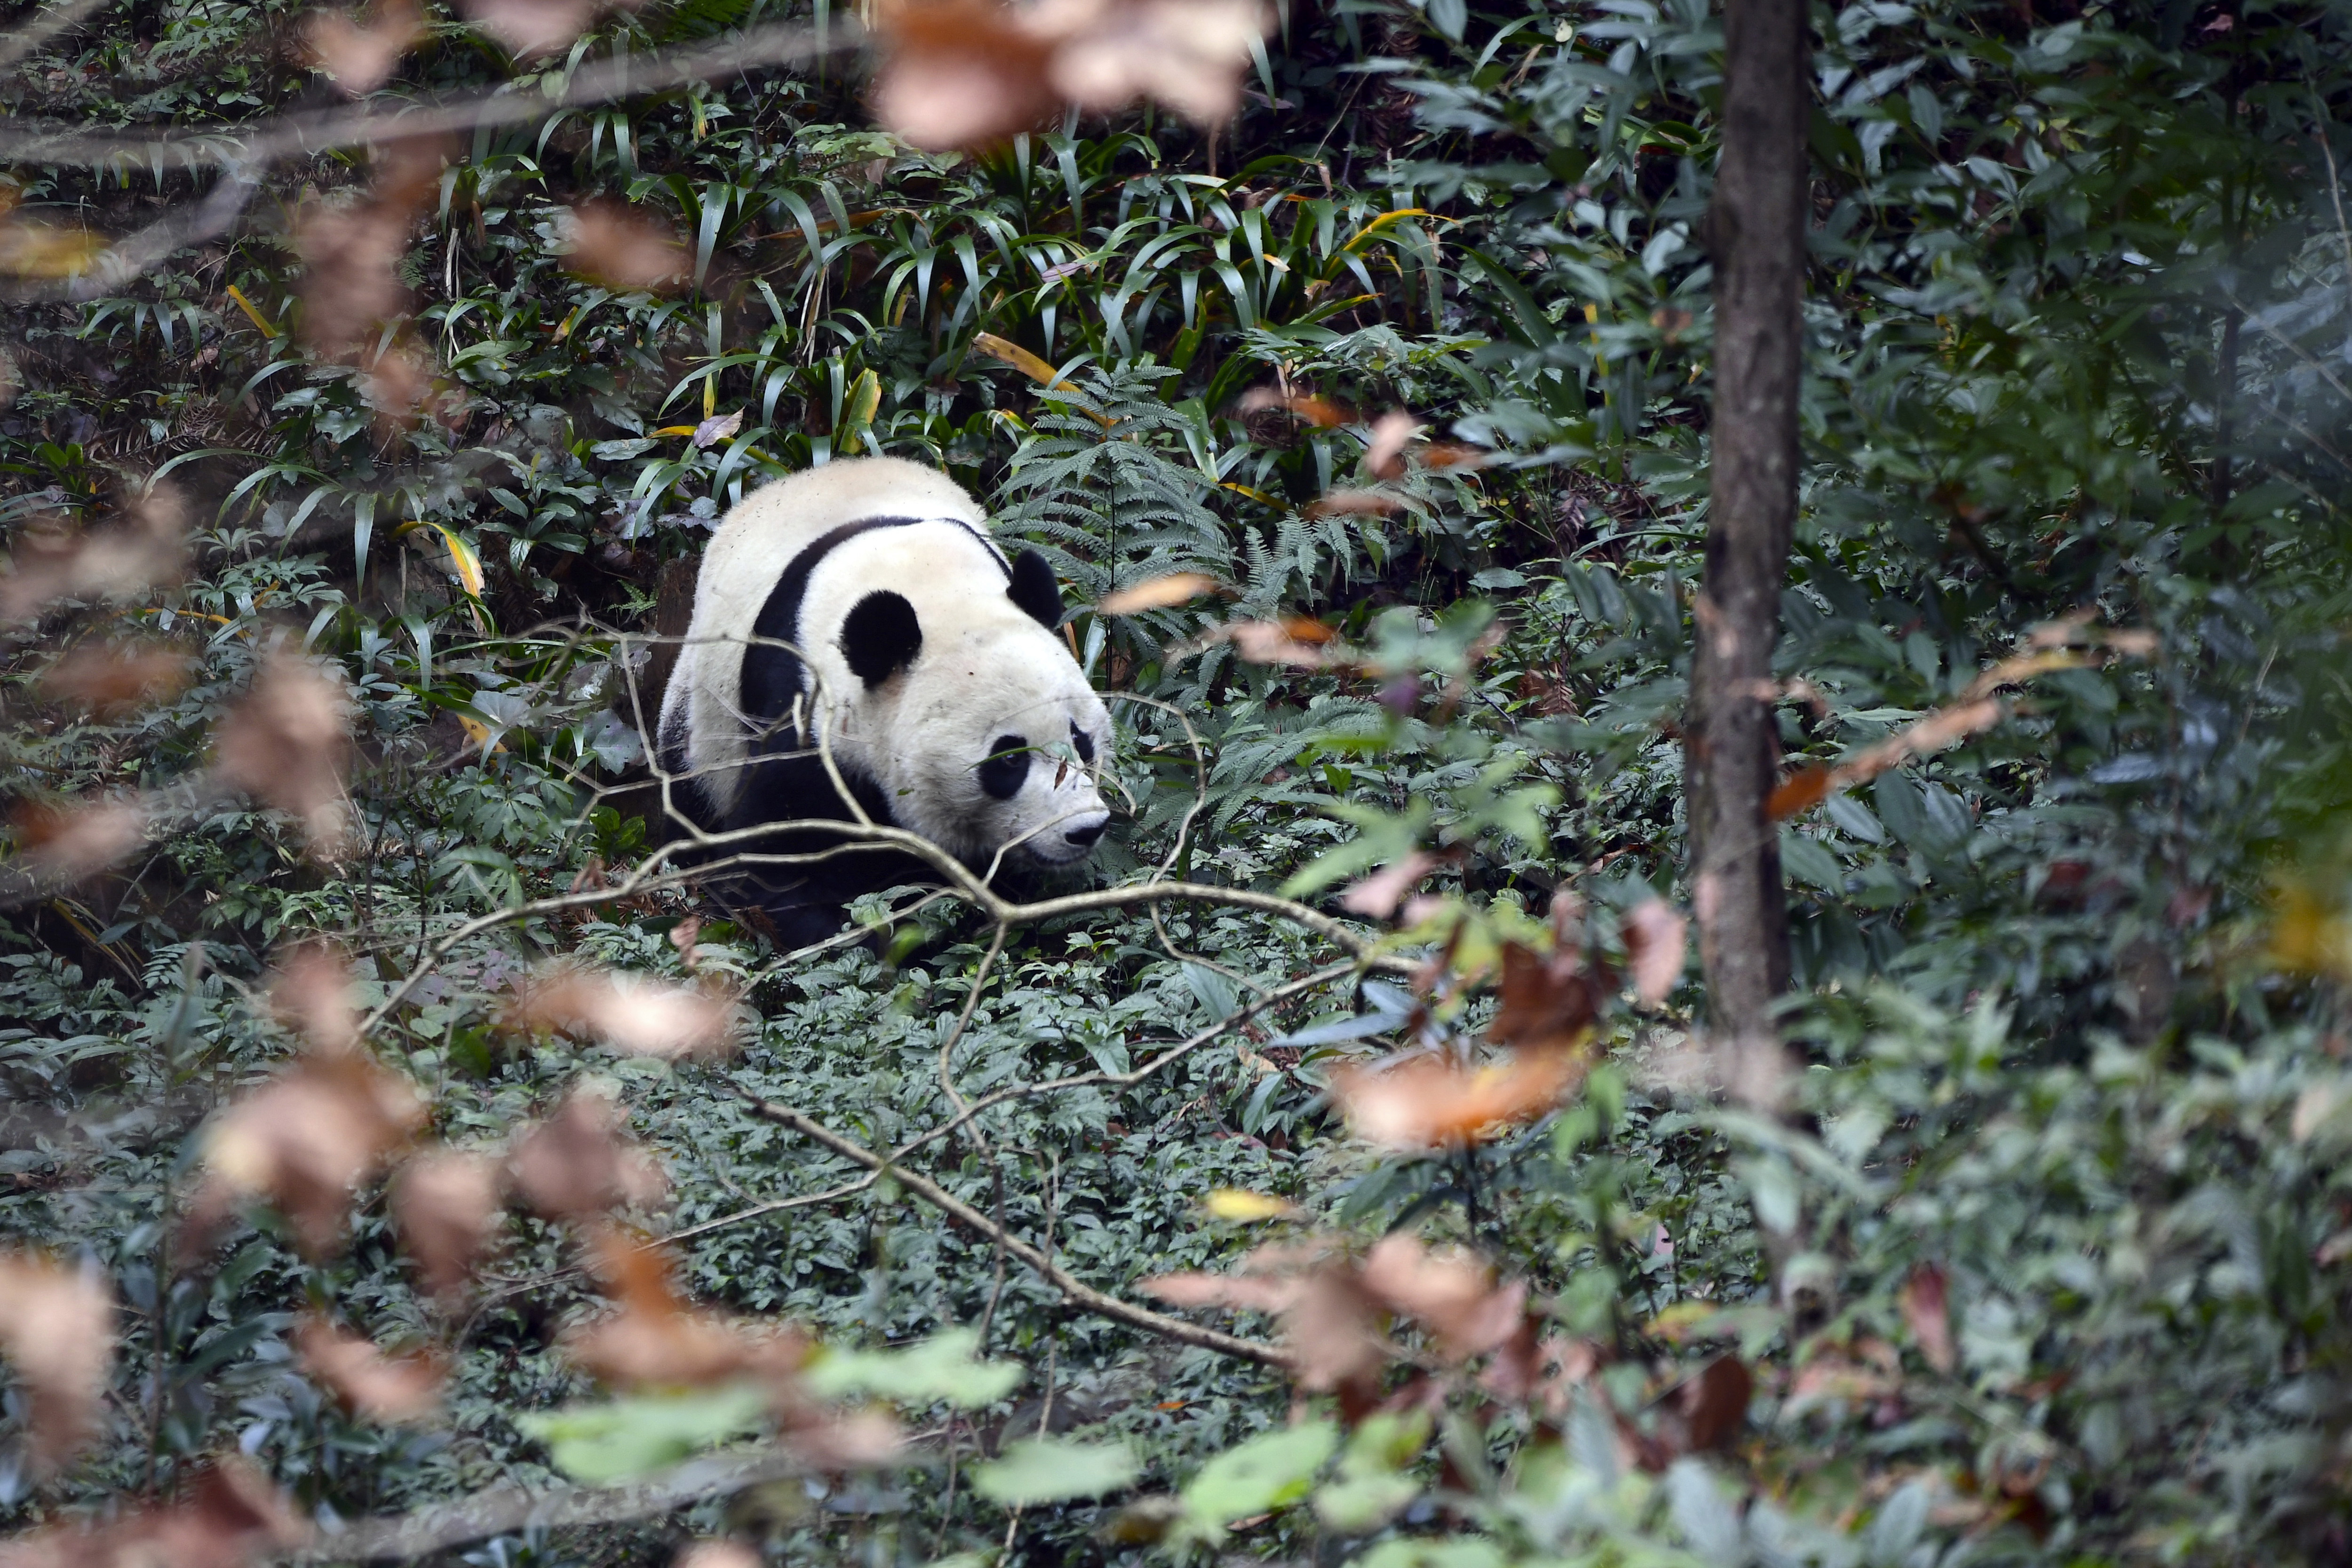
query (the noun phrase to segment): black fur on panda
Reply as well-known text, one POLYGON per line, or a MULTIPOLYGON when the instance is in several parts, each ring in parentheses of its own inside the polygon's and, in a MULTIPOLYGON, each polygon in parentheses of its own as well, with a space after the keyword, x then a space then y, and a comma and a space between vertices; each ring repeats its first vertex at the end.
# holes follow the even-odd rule
MULTIPOLYGON (((898 458, 836 460, 748 495, 723 520, 699 564, 692 621, 662 701, 657 758, 677 784, 676 805, 706 831, 733 831, 781 821, 853 820, 818 748, 821 737, 845 785, 870 819, 919 832, 975 868, 1070 866, 1086 858, 1109 821, 1095 774, 1109 746, 1108 715, 1060 637, 1061 597, 1050 567, 1032 549, 1008 559, 989 536, 984 513, 945 475, 898 458)), ((848 900, 873 890, 936 877, 907 854, 857 848, 815 864, 752 868, 730 883, 730 896, 763 906, 782 939, 799 946, 835 933, 848 900)), ((764 836, 747 847, 762 853, 801 853, 844 842, 842 835, 812 829, 764 836)))

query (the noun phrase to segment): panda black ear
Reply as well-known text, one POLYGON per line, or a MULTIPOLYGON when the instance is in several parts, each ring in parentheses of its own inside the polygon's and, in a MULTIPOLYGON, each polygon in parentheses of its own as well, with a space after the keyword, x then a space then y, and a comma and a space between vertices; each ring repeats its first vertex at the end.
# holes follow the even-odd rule
POLYGON ((1059 585, 1050 566, 1035 549, 1024 548, 1013 559, 1008 596, 1013 603, 1050 631, 1058 628, 1063 618, 1064 609, 1059 585))
POLYGON ((847 613, 838 641, 849 668, 871 689, 912 664, 922 645, 922 632, 916 610, 905 597, 894 591, 877 591, 864 596, 847 613))

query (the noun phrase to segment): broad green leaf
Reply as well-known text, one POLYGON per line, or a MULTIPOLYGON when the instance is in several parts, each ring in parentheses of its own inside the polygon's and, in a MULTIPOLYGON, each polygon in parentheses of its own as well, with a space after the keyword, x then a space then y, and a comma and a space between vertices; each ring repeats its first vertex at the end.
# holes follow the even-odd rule
POLYGON ((601 1405, 572 1406, 553 1412, 519 1414, 512 1418, 520 1430, 547 1445, 557 1469, 587 1484, 609 1484, 673 1464, 757 1428, 767 1407, 768 1396, 756 1387, 736 1385, 677 1396, 647 1396, 601 1405))
POLYGON ((1326 1419, 1264 1433, 1211 1459, 1181 1491, 1185 1515, 1182 1530, 1188 1537, 1214 1542, 1234 1521, 1282 1508, 1305 1497, 1315 1474, 1339 1446, 1337 1425, 1326 1419))
POLYGON ((979 1408, 1000 1399, 1021 1381, 1024 1370, 1016 1364, 975 1361, 971 1356, 979 1343, 975 1332, 960 1328, 905 1349, 879 1351, 829 1351, 809 1368, 804 1377, 811 1392, 820 1397, 836 1399, 863 1395, 914 1406, 943 1401, 962 1408, 979 1408))
POLYGON ((981 1496, 1004 1506, 1032 1505, 1099 1495, 1130 1485, 1141 1469, 1132 1451, 1123 1444, 1092 1444, 1038 1437, 1009 1445, 998 1458, 973 1467, 972 1484, 981 1496))

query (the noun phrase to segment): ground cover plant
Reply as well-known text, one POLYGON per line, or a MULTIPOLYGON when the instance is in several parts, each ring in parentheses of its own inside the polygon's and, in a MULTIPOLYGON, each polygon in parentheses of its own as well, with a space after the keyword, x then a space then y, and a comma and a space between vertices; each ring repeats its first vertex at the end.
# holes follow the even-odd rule
POLYGON ((1610 1, 862 6, 488 0, 338 13, 269 0, 68 0, 0 34, 6 810, 0 919, 0 1562, 303 1562, 1715 1563, 2322 1563, 2346 1554, 2352 1197, 2344 484, 2352 464, 2346 11, 2324 5, 1769 4, 1610 1), (932 856, 942 886, 876 895, 838 940, 792 952, 686 877, 644 741, 708 530, 766 478, 871 452, 940 465, 1055 566, 1071 647, 1114 709, 1116 824, 1085 877, 1012 896, 932 856), (1759 39, 1783 49, 1780 140, 1753 131, 1759 39), (1762 241, 1783 245, 1789 292, 1754 287, 1762 241))

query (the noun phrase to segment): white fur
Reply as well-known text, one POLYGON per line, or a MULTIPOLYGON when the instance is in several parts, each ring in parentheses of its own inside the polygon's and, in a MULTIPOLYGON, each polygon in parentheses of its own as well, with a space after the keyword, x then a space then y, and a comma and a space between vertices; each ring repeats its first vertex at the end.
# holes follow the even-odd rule
POLYGON ((973 535, 988 531, 984 512, 943 474, 899 458, 836 460, 753 492, 730 511, 708 547, 699 570, 691 626, 662 702, 661 735, 685 730, 687 765, 715 817, 735 809, 741 795, 749 747, 740 705, 744 645, 781 575, 803 548, 837 525, 880 516, 945 519, 866 532, 835 547, 809 578, 796 645, 815 678, 815 727, 843 769, 875 779, 901 824, 977 864, 1004 851, 1045 863, 1076 862, 1091 848, 1066 838, 1108 820, 1092 772, 1072 755, 1070 726, 1075 722, 1106 758, 1109 740, 1108 715, 1062 641, 1012 602, 995 550, 973 535), (837 639, 850 608, 877 589, 901 593, 916 609, 923 641, 913 664, 871 690, 847 666, 837 639), (1036 750, 1021 790, 1001 802, 982 789, 976 768, 1003 734, 1024 735, 1036 750))

